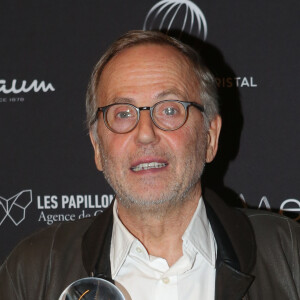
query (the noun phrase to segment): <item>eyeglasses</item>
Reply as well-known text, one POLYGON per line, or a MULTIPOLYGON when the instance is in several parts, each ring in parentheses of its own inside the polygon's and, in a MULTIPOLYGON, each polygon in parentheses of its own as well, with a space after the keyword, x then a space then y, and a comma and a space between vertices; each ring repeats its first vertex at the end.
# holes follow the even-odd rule
POLYGON ((116 103, 102 107, 99 107, 95 116, 95 122, 97 119, 100 111, 102 111, 104 123, 108 129, 115 133, 128 133, 136 127, 140 118, 140 111, 149 110, 151 118, 155 126, 165 131, 173 131, 178 129, 183 126, 187 119, 188 114, 187 107, 193 106, 200 110, 203 114, 204 110, 204 106, 194 102, 188 102, 176 100, 164 100, 157 103, 151 107, 137 107, 128 103, 116 103))

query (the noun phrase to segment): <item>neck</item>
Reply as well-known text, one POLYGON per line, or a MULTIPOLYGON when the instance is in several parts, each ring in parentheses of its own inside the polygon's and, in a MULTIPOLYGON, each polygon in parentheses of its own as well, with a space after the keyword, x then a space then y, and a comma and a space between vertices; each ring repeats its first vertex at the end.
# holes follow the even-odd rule
POLYGON ((170 204, 166 207, 157 207, 156 210, 152 209, 143 210, 141 207, 132 207, 128 209, 118 202, 118 214, 120 219, 124 225, 145 247, 150 255, 161 257, 167 260, 169 266, 173 265, 182 255, 182 237, 191 220, 196 209, 201 195, 201 188, 200 183, 190 192, 184 200, 174 206, 170 204))

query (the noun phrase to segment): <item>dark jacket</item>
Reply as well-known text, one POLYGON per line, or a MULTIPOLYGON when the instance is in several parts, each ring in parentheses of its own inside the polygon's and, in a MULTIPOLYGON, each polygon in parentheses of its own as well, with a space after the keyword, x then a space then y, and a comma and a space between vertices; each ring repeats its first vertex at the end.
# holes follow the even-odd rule
MULTIPOLYGON (((263 211, 249 210, 242 211, 228 207, 214 194, 209 192, 204 195, 207 214, 213 230, 217 244, 217 263, 215 299, 220 300, 248 299, 279 300, 299 300, 300 292, 300 249, 300 225, 282 216, 263 211)), ((4 263, 0 270, 0 298, 8 300, 57 300, 62 291, 72 282, 80 278, 91 276, 98 276, 110 278, 110 247, 113 219, 111 206, 102 214, 97 217, 53 226, 31 236, 20 243, 4 263)))

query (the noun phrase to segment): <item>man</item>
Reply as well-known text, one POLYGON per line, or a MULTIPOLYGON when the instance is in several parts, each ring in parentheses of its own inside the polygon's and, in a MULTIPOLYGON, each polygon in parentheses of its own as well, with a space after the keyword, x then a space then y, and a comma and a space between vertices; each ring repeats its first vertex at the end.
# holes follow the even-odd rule
POLYGON ((3 265, 0 272, 0 292, 2 299, 57 299, 66 286, 77 279, 89 276, 96 276, 113 280, 127 299, 137 300, 160 299, 300 299, 299 250, 300 225, 281 216, 263 212, 243 212, 229 208, 214 193, 203 190, 200 179, 205 163, 213 160, 217 152, 221 121, 218 111, 215 82, 212 75, 194 51, 187 46, 160 33, 141 31, 134 31, 125 35, 115 42, 98 62, 92 75, 87 96, 87 119, 95 155, 96 164, 116 193, 115 201, 107 211, 95 218, 53 226, 23 241, 13 252, 3 265))

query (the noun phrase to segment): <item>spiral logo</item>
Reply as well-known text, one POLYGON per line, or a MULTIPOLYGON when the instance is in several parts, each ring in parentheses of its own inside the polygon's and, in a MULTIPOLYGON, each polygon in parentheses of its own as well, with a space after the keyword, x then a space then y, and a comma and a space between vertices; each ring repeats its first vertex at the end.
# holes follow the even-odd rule
POLYGON ((157 3, 151 8, 146 17, 144 22, 143 29, 146 30, 153 30, 155 29, 168 32, 171 29, 177 29, 182 32, 186 32, 190 34, 194 34, 199 37, 205 40, 207 36, 207 23, 204 15, 200 8, 196 4, 189 0, 162 0, 157 3))

